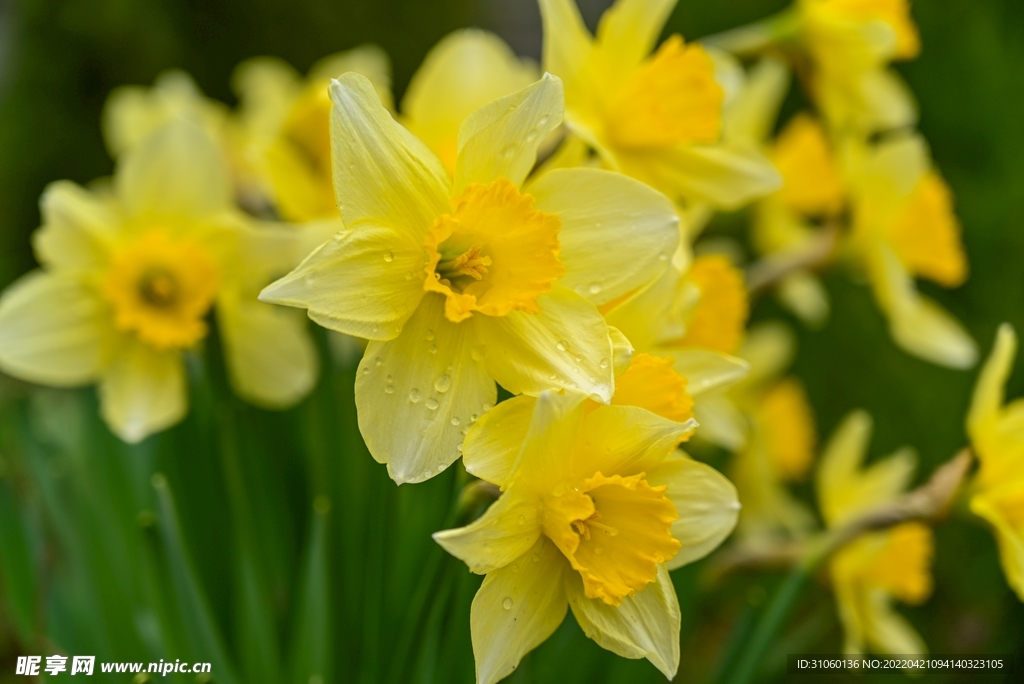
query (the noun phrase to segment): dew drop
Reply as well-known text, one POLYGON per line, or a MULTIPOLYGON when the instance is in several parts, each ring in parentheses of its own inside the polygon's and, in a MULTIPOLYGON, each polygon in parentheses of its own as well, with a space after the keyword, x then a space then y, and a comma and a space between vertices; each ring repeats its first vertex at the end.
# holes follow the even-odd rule
POLYGON ((451 418, 451 421, 450 421, 453 426, 459 426, 461 422, 460 418, 456 416, 456 417, 451 418))
POLYGON ((535 564, 536 563, 540 561, 540 556, 537 552, 532 555, 532 560, 535 564))
POLYGON ((599 294, 602 290, 602 286, 597 282, 593 282, 588 286, 588 290, 590 294, 595 295, 599 294))
POLYGON ((440 464, 437 466, 437 470, 439 473, 444 471, 445 470, 445 466, 444 464, 440 464))
POLYGON ((310 272, 305 276, 304 281, 306 285, 311 285, 315 282, 316 278, 314 273, 310 272))
POLYGON ((412 388, 409 393, 408 397, 410 402, 414 403, 418 403, 421 398, 421 392, 416 388, 412 388))
POLYGON ((393 394, 395 390, 394 386, 392 385, 386 385, 384 389, 385 393, 388 394, 393 394))
POLYGON ((549 116, 548 115, 544 115, 538 119, 537 124, 538 127, 542 127, 546 125, 549 120, 549 116))
POLYGON ((525 139, 526 143, 531 144, 536 140, 538 136, 538 132, 536 130, 532 130, 526 135, 525 139))
POLYGON ((394 260, 394 256, 393 252, 389 251, 385 251, 383 254, 383 260, 388 263, 390 263, 394 260))
POLYGON ((658 257, 659 261, 667 261, 668 257, 667 253, 663 252, 659 252, 658 257))
POLYGON ((564 340, 560 340, 556 345, 558 350, 563 352, 567 350, 569 344, 568 342, 564 340))
POLYGON ((411 271, 410 271, 405 274, 405 280, 410 281, 413 279, 414 275, 415 274, 411 271))
POLYGON ((390 374, 386 376, 386 382, 390 384, 391 383, 393 382, 393 378, 390 374))
POLYGON ((526 519, 524 515, 520 515, 518 518, 518 524, 521 526, 525 525, 526 519))
POLYGON ((579 368, 574 366, 571 371, 575 374, 579 373, 579 368))
POLYGON ((510 610, 513 605, 513 599, 510 597, 505 597, 503 600, 502 605, 505 610, 510 610))
POLYGON ((583 356, 582 354, 579 354, 575 355, 574 359, 577 363, 581 363, 583 360, 583 356))
POLYGON ((549 376, 549 380, 554 382, 558 380, 558 378, 557 374, 552 374, 550 375, 549 376))
POLYGON ((378 356, 378 357, 375 358, 374 362, 375 366, 379 367, 383 364, 382 358, 378 356))
POLYGON ((479 418, 478 414, 471 414, 470 418, 470 422, 471 424, 476 422, 479 418))
POLYGON ((459 444, 458 444, 456 448, 459 453, 462 453, 463 449, 463 445, 461 443, 459 444))
POLYGON ((443 394, 449 390, 451 386, 451 379, 449 375, 445 374, 438 377, 434 382, 434 389, 438 392, 443 394))
POLYGON ((494 405, 488 402, 485 402, 482 406, 482 410, 485 412, 490 411, 493 407, 494 405))
POLYGON ((604 552, 604 548, 600 545, 595 545, 594 549, 594 553, 597 555, 602 555, 604 552))
POLYGON ((425 404, 428 409, 433 411, 437 409, 439 405, 437 401, 433 398, 429 398, 425 404))
POLYGON ((512 143, 507 146, 501 151, 501 157, 505 159, 509 159, 515 155, 519 146, 515 143, 512 143))
POLYGON ((435 339, 435 335, 434 331, 428 329, 425 334, 425 336, 426 340, 430 341, 435 339))
POLYGON ((368 366, 364 366, 362 370, 363 375, 367 375, 370 373, 370 369, 368 366))
POLYGON ((603 369, 607 369, 609 366, 609 360, 605 358, 602 358, 599 363, 600 368, 603 369))
POLYGON ((438 349, 436 344, 431 343, 428 348, 428 352, 432 354, 436 354, 438 349))

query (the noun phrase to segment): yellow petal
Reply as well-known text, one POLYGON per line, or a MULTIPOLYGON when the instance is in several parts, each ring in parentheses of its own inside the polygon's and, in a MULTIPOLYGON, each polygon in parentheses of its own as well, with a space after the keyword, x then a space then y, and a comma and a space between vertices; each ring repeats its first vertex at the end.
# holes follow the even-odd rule
POLYGON ((773 153, 773 161, 782 177, 784 184, 780 192, 781 200, 794 211, 811 216, 836 214, 842 207, 844 199, 844 190, 825 131, 815 119, 803 112, 793 117, 779 134, 775 142, 773 153))
POLYGON ((194 124, 183 120, 175 120, 157 130, 123 156, 115 172, 114 180, 116 193, 129 214, 133 216, 172 217, 194 217, 207 215, 230 209, 232 202, 232 187, 225 158, 209 135, 194 124))
POLYGON ((7 288, 0 299, 0 368, 10 375, 33 382, 59 386, 74 386, 95 381, 101 373, 105 359, 104 348, 111 331, 105 308, 97 294, 89 290, 77 279, 63 274, 53 275, 38 270, 27 274, 7 288))
POLYGON ((484 514, 468 526, 434 533, 433 539, 452 555, 466 563, 471 572, 478 574, 490 573, 515 561, 531 550, 542 536, 540 513, 540 501, 532 496, 520 494, 514 487, 502 494, 487 510, 484 514))
POLYGON ((310 69, 308 76, 309 81, 318 81, 336 78, 347 72, 355 72, 367 77, 373 85, 383 105, 388 108, 392 109, 391 92, 391 68, 390 59, 386 51, 378 45, 370 44, 363 44, 352 49, 324 57, 315 63, 310 69))
POLYGON ((818 277, 809 271, 800 270, 792 273, 784 278, 777 287, 776 294, 781 304, 797 316, 804 324, 813 329, 819 329, 827 322, 830 312, 830 304, 828 292, 818 277))
POLYGON ((681 423, 664 418, 640 407, 611 405, 599 407, 588 414, 584 420, 578 441, 572 456, 572 472, 577 479, 585 479, 597 471, 606 476, 620 475, 626 477, 651 471, 665 460, 686 434, 696 426, 692 420, 681 423))
POLYGON ((514 311, 503 317, 480 316, 473 319, 480 332, 485 364, 496 381, 512 393, 536 394, 550 388, 563 388, 598 397, 606 403, 613 393, 612 347, 606 324, 594 305, 581 296, 556 284, 550 293, 538 297, 539 313, 514 311))
POLYGON ((587 598, 583 591, 583 582, 575 575, 567 583, 569 603, 580 626, 586 635, 604 648, 623 657, 634 659, 646 658, 669 679, 674 677, 679 665, 679 635, 681 616, 675 589, 664 565, 658 567, 657 580, 633 596, 626 597, 619 606, 611 606, 598 599, 587 598))
POLYGON ((40 201, 43 225, 32 237, 33 248, 40 263, 47 266, 65 269, 90 269, 106 263, 120 220, 113 203, 68 181, 58 181, 47 186, 40 201))
POLYGON ((564 108, 562 81, 546 73, 540 80, 516 92, 482 106, 464 120, 459 130, 458 147, 453 194, 458 194, 470 183, 489 183, 499 178, 507 179, 517 186, 521 185, 536 162, 537 150, 551 132, 561 124, 564 108))
POLYGON ((624 69, 629 69, 639 65, 653 49, 667 20, 678 0, 617 0, 601 17, 596 36, 602 53, 606 54, 606 60, 619 66, 624 69))
POLYGON ((657 345, 680 338, 685 332, 686 307, 695 299, 695 291, 685 283, 682 273, 670 259, 669 265, 659 277, 649 285, 619 300, 614 300, 601 307, 610 325, 620 330, 637 350, 652 351, 657 345))
POLYGON ((952 207, 952 198, 948 187, 936 172, 929 172, 924 175, 889 229, 887 239, 903 264, 916 276, 928 278, 946 287, 954 287, 963 283, 967 276, 967 263, 960 237, 961 229, 952 207))
MULTIPOLYGON (((541 393, 532 403, 533 410, 527 432, 519 448, 509 479, 517 481, 539 494, 548 494, 571 479, 573 448, 577 440, 584 415, 584 395, 570 392, 558 392, 549 390, 541 393)), ((470 430, 500 429, 499 425, 493 423, 470 430)))
POLYGON ((600 306, 645 285, 661 275, 679 240, 678 220, 672 204, 663 195, 636 181, 616 173, 595 169, 563 169, 545 173, 526 190, 535 197, 537 209, 557 215, 563 224, 558 237, 561 244, 560 257, 567 271, 560 284, 573 289, 600 306))
POLYGON ((471 611, 471 632, 478 684, 494 684, 512 672, 524 655, 546 640, 563 621, 568 606, 564 584, 568 564, 554 545, 544 537, 533 548, 516 561, 488 574, 473 600, 471 611))
POLYGON ((724 475, 708 465, 696 461, 678 451, 648 473, 648 481, 655 486, 667 486, 666 495, 674 505, 679 517, 671 524, 672 536, 680 542, 682 546, 676 555, 667 562, 667 568, 672 570, 702 558, 716 548, 729 536, 736 525, 740 509, 736 488, 724 475))
POLYGON ((265 408, 278 409, 290 407, 306 396, 316 382, 319 370, 319 357, 308 331, 308 323, 300 313, 262 303, 237 290, 220 292, 216 307, 218 326, 225 349, 226 363, 233 389, 244 399, 265 408))
POLYGON ((1008 583, 1020 599, 1024 602, 1024 532, 1020 525, 1014 526, 991 500, 987 496, 979 495, 973 497, 970 502, 971 511, 988 522, 993 527, 999 548, 1001 564, 1008 583))
POLYGON ((539 0, 543 26, 543 66, 545 70, 558 76, 566 82, 567 96, 570 102, 575 97, 580 97, 585 86, 581 81, 589 59, 593 39, 581 16, 574 0, 539 0))
POLYGON ((383 340, 395 338, 423 298, 423 266, 426 257, 421 242, 412 239, 407 232, 363 221, 355 226, 347 226, 311 254, 293 271, 265 288, 260 295, 261 301, 308 309, 309 318, 330 329, 363 338, 383 340))
POLYGON ((868 609, 866 623, 866 633, 868 641, 873 647, 873 651, 883 654, 898 655, 913 655, 924 656, 928 654, 927 646, 921 637, 907 620, 893 609, 890 597, 879 591, 871 591, 866 598, 868 609))
POLYGON ((238 116, 248 134, 271 137, 277 134, 295 100, 302 90, 301 77, 292 66, 280 59, 272 57, 256 57, 243 62, 236 67, 231 79, 232 90, 239 99, 238 116))
POLYGON ((187 391, 183 360, 178 350, 158 351, 132 340, 126 340, 104 372, 99 389, 102 416, 113 432, 126 442, 136 443, 179 422, 187 413, 187 391))
POLYGON ((780 380, 764 393, 756 413, 756 420, 771 464, 778 477, 785 480, 802 480, 810 467, 814 456, 816 435, 813 414, 803 386, 796 378, 789 377, 780 380))
POLYGON ((1017 350, 1017 337, 1014 329, 1009 323, 1003 323, 998 329, 992 352, 980 372, 973 394, 972 401, 967 418, 967 427, 973 442, 984 441, 984 432, 994 429, 1005 399, 1005 386, 1012 369, 1017 350))
POLYGON ((523 89, 535 81, 539 75, 533 63, 518 58, 497 35, 477 29, 462 29, 450 33, 432 48, 411 80, 402 102, 403 120, 408 128, 436 152, 450 173, 454 173, 459 127, 468 116, 487 103, 523 89))
POLYGON ((747 292, 742 273, 730 263, 726 257, 717 255, 703 255, 695 260, 687 276, 687 281, 695 285, 699 293, 699 299, 690 314, 683 337, 673 345, 684 347, 697 347, 728 354, 738 352, 749 311, 747 292))
POLYGON ((458 458, 465 430, 496 402, 496 386, 472 350, 478 344, 472 322, 453 324, 444 317, 442 297, 427 295, 398 337, 388 342, 373 341, 368 345, 357 374, 355 388, 360 430, 371 454, 379 462, 387 464, 390 476, 398 483, 423 481, 441 472, 458 458))
POLYGON ((720 209, 736 209, 757 198, 770 194, 781 187, 781 177, 767 158, 761 152, 751 149, 732 149, 721 146, 678 145, 657 150, 620 152, 617 158, 623 172, 651 185, 674 199, 682 197, 692 201, 706 202, 720 209))
POLYGON ((867 535, 858 540, 858 544, 868 545, 875 541, 870 537, 879 537, 878 543, 870 552, 870 558, 860 576, 862 582, 882 588, 891 595, 906 603, 919 605, 932 593, 933 585, 930 570, 934 554, 934 540, 931 528, 921 523, 904 523, 895 526, 877 535, 867 535))
POLYGON ((796 353, 796 338, 791 328, 780 321, 769 321, 752 325, 748 331, 739 355, 748 362, 751 367, 745 381, 748 386, 760 384, 778 377, 791 365, 796 353))
POLYGON ((612 363, 616 377, 624 372, 629 366, 632 360, 635 350, 629 339, 617 328, 613 326, 609 326, 609 334, 612 341, 613 351, 613 356, 612 363))
POLYGON ((503 488, 509 483, 522 445, 527 436, 537 399, 526 395, 521 395, 502 402, 481 416, 466 436, 463 446, 463 463, 470 474, 503 488))
POLYGON ((678 422, 685 422, 693 418, 693 401, 686 390, 687 380, 673 370, 671 358, 658 357, 647 354, 639 354, 634 356, 628 369, 616 376, 616 388, 611 403, 615 405, 634 406, 646 409, 657 415, 678 422))
MULTIPOLYGON (((736 142, 740 144, 762 144, 772 132, 777 121, 778 111, 790 85, 791 77, 786 63, 774 56, 765 56, 751 68, 741 89, 737 95, 731 102, 727 102, 723 115, 723 138, 730 143, 736 142)), ((716 52, 709 50, 713 57, 716 52)))
POLYGON ((663 349, 661 353, 673 355, 675 371, 687 379, 687 391, 695 398, 732 385, 746 377, 750 369, 750 363, 740 358, 705 349, 663 349))
POLYGON ((742 449, 747 443, 749 424, 745 415, 740 411, 732 400, 721 391, 716 391, 698 395, 694 409, 694 415, 699 427, 695 437, 733 452, 742 449))
POLYGON ((417 243, 422 243, 423 237, 435 218, 449 210, 447 173, 434 153, 421 141, 396 122, 381 102, 373 85, 365 76, 350 71, 331 82, 329 93, 333 104, 331 116, 331 139, 335 196, 347 227, 354 228, 366 221, 405 233, 417 243))

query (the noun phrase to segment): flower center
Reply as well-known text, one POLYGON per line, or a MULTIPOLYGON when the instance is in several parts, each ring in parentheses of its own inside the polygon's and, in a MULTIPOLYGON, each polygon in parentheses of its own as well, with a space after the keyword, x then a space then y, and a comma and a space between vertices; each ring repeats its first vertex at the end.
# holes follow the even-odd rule
POLYGON ((471 184, 460 197, 452 200, 453 212, 439 217, 427 233, 424 246, 428 256, 424 289, 446 296, 445 316, 454 323, 464 320, 476 312, 492 316, 503 316, 514 310, 538 313, 537 297, 549 291, 552 283, 562 277, 564 270, 559 258, 558 234, 561 224, 557 216, 533 209, 533 196, 521 193, 509 180, 499 179, 489 184, 471 184))
POLYGON ((608 605, 620 605, 624 597, 634 595, 656 579, 657 566, 675 556, 681 544, 671 535, 671 524, 679 517, 675 507, 665 495, 666 487, 650 487, 643 473, 628 477, 616 476, 607 477, 598 472, 578 488, 546 499, 543 524, 545 533, 559 548, 582 577, 586 596, 600 599, 608 605))
POLYGON ((699 290, 699 298, 690 313, 684 336, 674 344, 683 347, 699 347, 731 354, 736 353, 739 347, 748 313, 747 295, 742 275, 726 258, 718 255, 704 255, 695 260, 686 279, 699 290))
POLYGON ((607 109, 608 132, 614 144, 626 148, 644 148, 661 147, 678 143, 708 143, 716 141, 720 133, 723 92, 714 77, 714 65, 707 53, 699 46, 685 46, 680 36, 673 35, 632 75, 613 97, 607 109))
POLYGON ((136 334, 141 341, 160 349, 189 347, 206 334, 207 326, 203 318, 210 309, 216 292, 218 277, 217 269, 204 249, 190 239, 172 241, 163 231, 151 231, 116 253, 113 257, 102 290, 113 309, 115 326, 120 330, 136 334))
POLYGON ((936 173, 929 173, 922 178, 888 232, 888 241, 906 267, 916 275, 927 278, 947 287, 952 287, 962 284, 967 274, 967 262, 960 240, 960 227, 953 211, 950 193, 942 179, 936 173))

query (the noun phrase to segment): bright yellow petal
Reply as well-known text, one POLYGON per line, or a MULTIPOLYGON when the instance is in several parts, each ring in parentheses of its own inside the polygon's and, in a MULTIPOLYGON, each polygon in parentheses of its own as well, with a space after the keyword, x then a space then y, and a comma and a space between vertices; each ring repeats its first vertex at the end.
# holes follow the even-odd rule
POLYGON ((738 351, 749 312, 748 294, 742 273, 724 256, 711 254, 698 256, 686 277, 687 281, 697 288, 699 297, 689 314, 684 335, 675 345, 685 348, 690 347, 702 348, 731 355, 738 351))
POLYGON ((394 339, 423 298, 423 265, 426 257, 421 243, 412 239, 407 233, 367 222, 345 227, 310 255, 293 271, 265 288, 259 297, 262 301, 307 309, 310 318, 329 329, 359 337, 382 340, 394 339))
POLYGON ((663 195, 640 183, 620 174, 596 169, 562 169, 546 173, 528 187, 527 192, 535 196, 537 209, 557 215, 563 224, 558 236, 561 244, 560 258, 567 271, 560 283, 574 290, 599 306, 650 283, 662 273, 679 240, 678 218, 672 204, 663 195))
POLYGON ((557 78, 546 73, 540 80, 516 92, 482 106, 463 121, 458 134, 458 156, 456 161, 453 194, 458 194, 470 183, 489 183, 500 178, 507 179, 517 186, 521 185, 536 162, 537 151, 551 132, 561 124, 564 111, 562 82, 557 78))
POLYGON ((538 297, 539 313, 514 311, 503 317, 480 316, 473 319, 480 332, 485 365, 497 382, 511 392, 533 394, 552 388, 563 388, 599 397, 604 403, 611 399, 614 385, 612 361, 613 351, 606 323, 594 305, 581 296, 556 284, 550 293, 538 297))
POLYGON ((627 477, 641 473, 649 473, 664 461, 687 433, 696 426, 692 420, 681 423, 664 418, 639 407, 610 405, 598 407, 587 415, 582 425, 579 440, 572 456, 572 473, 579 479, 587 478, 598 472, 607 477, 615 475, 627 477))
POLYGON ((473 351, 478 343, 471 322, 453 324, 444 317, 442 297, 431 295, 425 297, 398 337, 388 342, 370 342, 357 372, 355 388, 360 430, 371 454, 378 462, 387 463, 389 474, 398 483, 424 481, 444 470, 459 457, 465 430, 496 402, 496 387, 473 351))
POLYGON ((979 495, 972 498, 970 502, 971 511, 988 522, 994 530, 999 549, 1002 568, 1008 583, 1020 599, 1024 602, 1024 531, 1011 523, 987 497, 979 495))
POLYGON ((216 309, 218 326, 224 346, 228 372, 233 388, 243 399, 265 408, 280 409, 292 406, 304 397, 316 383, 319 370, 319 358, 308 329, 308 324, 300 312, 287 310, 260 302, 238 291, 222 291, 217 301, 216 309))
POLYGON ((770 462, 777 477, 784 480, 803 480, 814 459, 816 435, 814 419, 811 407, 802 384, 795 377, 787 377, 776 383, 765 392, 756 411, 756 421, 770 462))
POLYGON ((841 504, 844 494, 865 458, 873 429, 871 416, 866 411, 854 411, 847 415, 832 434, 822 453, 816 476, 816 489, 819 506, 826 523, 832 525, 838 522, 844 512, 841 504))
POLYGON ((441 163, 425 144, 401 126, 381 103, 372 83, 364 76, 350 71, 331 82, 329 93, 333 104, 331 115, 331 142, 335 196, 347 227, 356 228, 362 221, 389 226, 419 243, 436 217, 449 211, 449 179, 441 163))
POLYGON ((676 508, 679 517, 672 525, 672 536, 683 544, 676 556, 667 562, 667 568, 671 570, 700 559, 719 546, 735 528, 740 509, 736 488, 724 475, 708 465, 696 461, 679 451, 649 472, 648 479, 652 486, 667 486, 666 495, 676 508))
POLYGON ((162 127, 126 153, 116 169, 114 179, 116 193, 130 216, 173 217, 197 217, 224 211, 232 206, 232 188, 226 161, 221 151, 207 133, 192 123, 182 120, 175 120, 162 127))
POLYGON ((1017 337, 1014 329, 1009 323, 1003 323, 998 330, 991 354, 981 370, 974 391, 971 405, 967 418, 967 427, 973 442, 984 438, 983 433, 994 428, 1005 399, 1005 385, 1010 375, 1017 350, 1017 337))
POLYGON ((539 75, 535 64, 517 57, 497 35, 477 29, 462 29, 447 35, 430 51, 411 80, 402 102, 403 120, 408 128, 436 152, 450 172, 454 173, 459 127, 468 116, 487 103, 523 89, 538 79, 539 75))
POLYGON ((112 202, 68 181, 58 181, 47 186, 41 198, 41 209, 43 225, 32 237, 34 251, 40 263, 47 266, 64 269, 90 269, 106 263, 111 247, 120 224, 120 219, 112 202))
MULTIPOLYGON (((789 88, 791 79, 789 69, 784 62, 773 56, 765 56, 751 68, 742 87, 737 95, 731 102, 727 101, 723 116, 723 137, 728 143, 751 144, 761 145, 771 133, 775 126, 779 108, 789 88)), ((709 50, 713 57, 716 52, 709 50)))
MULTIPOLYGON (((570 481, 573 449, 578 437, 584 414, 584 395, 570 392, 558 392, 549 390, 541 393, 532 403, 533 408, 527 433, 520 445, 509 480, 520 482, 539 494, 546 495, 570 481)), ((499 425, 493 424, 474 429, 500 429, 499 425)))
POLYGON ((678 422, 686 422, 692 418, 693 401, 686 389, 688 380, 673 370, 671 358, 658 357, 647 354, 638 354, 633 357, 631 365, 616 377, 616 388, 611 403, 615 405, 634 406, 646 409, 659 416, 678 422))
POLYGON ((539 501, 530 495, 522 496, 514 487, 501 495, 482 516, 466 527, 438 532, 433 535, 433 539, 452 555, 466 563, 471 572, 478 574, 490 573, 515 561, 531 550, 542 536, 539 501))
POLYGON ((494 684, 512 672, 524 655, 546 640, 563 621, 568 606, 564 584, 568 564, 556 547, 544 537, 533 548, 517 560, 488 574, 473 600, 471 611, 471 632, 478 684, 494 684))
POLYGON ((667 20, 678 0, 617 0, 601 17, 596 35, 601 52, 605 54, 608 61, 615 63, 624 69, 633 68, 641 63, 654 48, 667 20))
POLYGON ((604 648, 623 657, 634 659, 646 658, 669 679, 674 677, 679 665, 679 635, 681 616, 675 590, 665 565, 658 566, 657 580, 632 596, 625 597, 619 606, 611 606, 599 599, 586 598, 578 573, 573 573, 567 584, 569 603, 580 626, 586 635, 604 648))
POLYGON ((289 111, 302 89, 301 77, 292 66, 280 59, 271 57, 256 57, 243 62, 236 67, 231 79, 232 90, 239 99, 238 115, 247 133, 259 136, 275 136, 287 117, 289 111))
POLYGON ((393 107, 391 92, 391 68, 390 59, 385 49, 373 44, 364 44, 349 50, 324 57, 313 65, 308 74, 308 80, 315 81, 337 78, 346 72, 355 72, 367 77, 373 85, 383 105, 389 109, 393 107))
POLYGON ((930 279, 946 287, 955 287, 963 283, 967 276, 967 260, 961 240, 961 228, 952 206, 952 196, 948 187, 936 172, 928 172, 923 177, 896 218, 888 232, 887 240, 908 270, 916 276, 930 279))
POLYGON ((566 82, 567 94, 570 104, 574 96, 579 97, 584 86, 581 81, 589 59, 593 39, 581 16, 574 0, 539 0, 540 9, 543 23, 543 69, 560 77, 566 82))
POLYGON ((521 395, 502 402, 481 416, 466 436, 463 447, 463 463, 470 474, 503 488, 509 483, 522 445, 528 434, 537 398, 521 395))
POLYGON ((126 442, 136 443, 179 422, 187 412, 187 389, 183 359, 179 351, 158 351, 135 341, 126 339, 105 371, 99 389, 102 416, 112 431, 126 442))
POLYGON ((801 113, 793 117, 779 134, 774 145, 773 160, 785 183, 780 192, 781 201, 793 210, 809 216, 830 215, 837 213, 842 207, 845 193, 826 133, 821 124, 809 115, 801 113))
POLYGON ((905 618, 894 610, 891 604, 891 598, 882 591, 868 591, 865 601, 867 608, 865 619, 865 629, 867 640, 873 651, 881 654, 898 655, 924 656, 928 654, 928 649, 922 638, 905 618))
POLYGON ((78 279, 64 275, 53 275, 36 270, 24 276, 6 289, 0 299, 0 367, 6 373, 25 380, 49 385, 72 386, 88 383, 97 380, 105 361, 104 346, 111 331, 105 308, 97 294, 87 289, 78 279))

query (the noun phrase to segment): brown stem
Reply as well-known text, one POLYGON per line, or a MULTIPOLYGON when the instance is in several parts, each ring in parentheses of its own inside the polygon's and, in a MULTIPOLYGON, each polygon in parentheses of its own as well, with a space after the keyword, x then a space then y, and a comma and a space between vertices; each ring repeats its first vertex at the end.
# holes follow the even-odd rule
POLYGON ((839 229, 837 225, 829 223, 822 228, 799 249, 789 250, 766 256, 753 264, 747 269, 746 282, 749 295, 753 297, 776 285, 788 275, 801 270, 819 268, 830 260, 838 243, 839 229))

